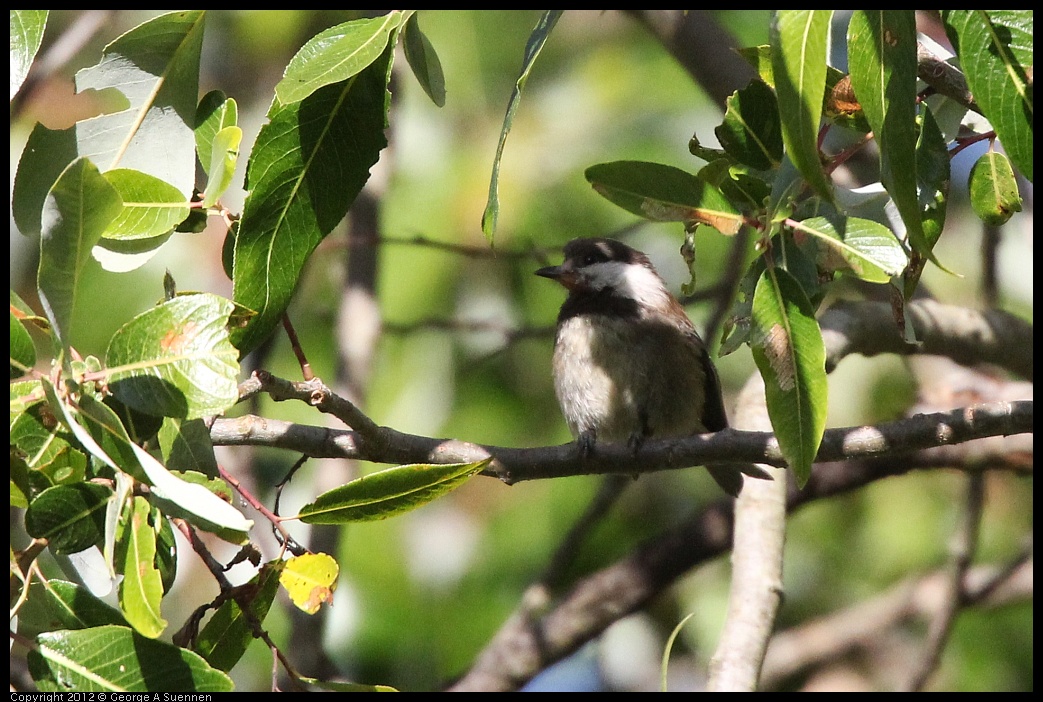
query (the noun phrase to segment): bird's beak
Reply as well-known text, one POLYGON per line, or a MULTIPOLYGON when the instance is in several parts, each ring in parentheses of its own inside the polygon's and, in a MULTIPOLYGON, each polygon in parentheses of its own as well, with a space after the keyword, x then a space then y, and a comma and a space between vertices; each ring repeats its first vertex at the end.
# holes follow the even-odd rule
POLYGON ((537 270, 534 274, 554 280, 558 282, 565 287, 570 289, 575 286, 578 280, 578 275, 571 268, 564 265, 545 267, 537 270))

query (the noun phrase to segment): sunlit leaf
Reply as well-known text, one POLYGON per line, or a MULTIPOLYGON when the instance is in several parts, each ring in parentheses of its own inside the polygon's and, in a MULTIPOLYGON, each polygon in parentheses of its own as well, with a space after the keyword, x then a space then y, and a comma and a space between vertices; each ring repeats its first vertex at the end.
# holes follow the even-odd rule
POLYGON ((209 666, 199 655, 165 642, 149 639, 125 627, 109 625, 74 631, 54 631, 37 636, 37 647, 28 654, 29 672, 41 692, 153 692, 176 693, 226 692, 233 689, 233 682, 227 675, 209 666))
POLYGON ((340 83, 358 74, 379 58, 385 51, 392 33, 410 12, 394 10, 385 15, 374 18, 353 20, 330 28, 316 35, 305 44, 291 60, 286 69, 283 78, 276 86, 275 90, 278 101, 285 106, 302 100, 321 88, 336 83, 340 83))
POLYGON ((59 177, 47 195, 42 213, 41 251, 38 273, 38 285, 41 301, 57 337, 67 346, 78 295, 82 289, 82 274, 91 254, 91 250, 109 224, 120 212, 122 204, 118 193, 101 175, 96 167, 87 159, 83 158, 72 163, 59 177))
POLYGON ((48 10, 17 10, 11 9, 10 17, 10 98, 13 99, 26 77, 42 41, 48 16, 48 10))
POLYGON ((189 203, 174 186, 146 173, 129 169, 113 169, 102 175, 117 191, 123 203, 123 208, 103 232, 103 237, 114 239, 130 240, 156 237, 172 231, 189 214, 189 203))
POLYGON ((209 294, 195 294, 175 297, 135 317, 113 335, 106 353, 110 390, 126 405, 151 414, 192 419, 222 412, 238 400, 238 353, 229 341, 228 318, 233 309, 231 301, 209 294))
POLYGON ((559 10, 546 10, 531 33, 526 47, 521 70, 510 97, 493 163, 487 204, 482 217, 482 229, 487 239, 492 243, 495 233, 499 209, 498 196, 498 175, 506 139, 513 122, 513 118, 519 104, 522 91, 536 59, 563 11, 559 10))
POLYGON ((339 566, 333 558, 323 553, 310 553, 287 560, 278 580, 286 590, 297 607, 308 614, 315 614, 322 604, 331 600, 336 586, 339 573, 339 566))
POLYGON ((661 164, 633 161, 620 161, 588 167, 584 175, 600 195, 628 211, 654 221, 671 221, 708 224, 725 234, 736 234, 743 224, 743 217, 716 187, 698 177, 680 169, 661 164))
MULTIPOLYGON (((821 217, 809 218, 793 225, 795 230, 813 236, 838 258, 843 264, 861 279, 877 283, 886 283, 902 272, 907 263, 906 253, 892 232, 882 224, 866 219, 836 216, 831 218, 821 217)), ((827 268, 839 267, 834 265, 827 268)))
POLYGON ((303 100, 287 105, 274 104, 253 148, 247 171, 247 198, 234 242, 233 297, 238 304, 257 313, 244 328, 234 330, 233 343, 243 354, 253 349, 275 329, 293 294, 303 268, 312 251, 341 220, 369 177, 369 170, 387 143, 384 133, 388 95, 387 85, 393 53, 390 47, 381 57, 352 79, 321 88, 303 100))
POLYGON ((942 10, 942 16, 947 34, 952 42, 975 100, 996 131, 1007 154, 1029 181, 1033 181, 1033 105, 1032 72, 1034 61, 1034 40, 1033 9, 1016 10, 942 10))
POLYGON ((827 384, 825 368, 825 349, 812 306, 797 281, 781 268, 767 268, 758 282, 753 301, 751 342, 754 359, 764 380, 768 413, 781 450, 800 487, 806 483, 824 431, 827 401, 827 384))
POLYGON ((370 474, 322 494, 313 502, 303 507, 298 515, 304 522, 314 524, 338 524, 355 521, 367 521, 383 519, 409 511, 441 496, 456 488, 483 469, 491 458, 474 463, 458 464, 417 464, 398 466, 370 474))
POLYGON ((214 90, 203 96, 197 108, 195 126, 195 145, 200 165, 206 168, 212 163, 212 150, 215 138, 220 131, 226 128, 238 126, 238 110, 236 101, 226 96, 222 91, 214 90))
POLYGON ((90 156, 104 171, 119 167, 146 172, 176 187, 187 201, 195 182, 193 121, 198 94, 199 58, 202 41, 205 11, 186 11, 166 14, 140 24, 105 47, 102 59, 97 65, 81 70, 76 77, 77 91, 117 89, 127 98, 129 105, 125 110, 85 120, 76 126, 80 154, 90 156))
MULTIPOLYGON (((114 273, 123 273, 133 271, 145 265, 159 252, 162 247, 180 227, 157 236, 141 239, 123 239, 101 238, 91 251, 91 255, 101 266, 104 270, 114 273)), ((183 223, 192 219, 192 214, 200 210, 190 210, 189 216, 183 223)))
POLYGON ((776 12, 770 29, 772 50, 771 62, 774 85, 778 100, 780 114, 785 116, 781 123, 783 140, 789 157, 807 182, 817 193, 828 199, 832 199, 832 189, 823 172, 818 146, 818 137, 827 73, 827 56, 832 10, 784 10, 776 12))
POLYGON ((203 194, 202 207, 207 208, 212 207, 231 184, 238 160, 240 143, 242 138, 242 129, 237 126, 231 126, 221 129, 215 136, 213 146, 211 151, 212 157, 207 171, 208 177, 207 185, 203 194))
POLYGON ((90 483, 75 483, 77 484, 55 486, 44 491, 31 502, 25 516, 26 533, 35 538, 45 538, 53 552, 66 554, 75 553, 101 543, 104 535, 106 506, 113 490, 103 486, 90 483))
POLYGON ((409 17, 404 27, 403 42, 405 56, 412 71, 421 86, 430 99, 439 107, 445 106, 445 90, 444 77, 440 61, 431 43, 421 30, 419 26, 418 15, 414 14, 409 17))
POLYGON ((154 503, 160 505, 168 516, 184 518, 196 526, 234 544, 243 542, 252 525, 237 509, 200 484, 189 482, 172 474, 150 454, 131 442, 117 416, 110 408, 88 396, 81 396, 74 408, 58 397, 54 387, 45 381, 44 386, 49 402, 87 451, 115 470, 127 473, 152 486, 151 498, 154 503))
POLYGON ((881 180, 894 202, 904 224, 912 248, 922 256, 936 262, 931 246, 925 238, 917 190, 916 167, 916 72, 917 68, 915 15, 913 10, 859 10, 853 14, 848 31, 848 49, 851 83, 865 116, 879 145, 881 164, 881 180))
POLYGON ((155 563, 156 555, 156 530, 149 521, 151 508, 145 498, 137 496, 128 504, 121 522, 118 537, 121 547, 117 550, 124 557, 117 569, 123 576, 119 589, 120 607, 127 620, 137 632, 151 639, 158 637, 168 625, 161 615, 160 604, 163 594, 162 579, 155 563))
POLYGON ((987 224, 997 226, 1004 224, 1017 212, 1022 210, 1022 202, 1016 180, 1009 160, 1003 154, 990 150, 976 161, 970 172, 969 185, 971 205, 976 214, 987 224))

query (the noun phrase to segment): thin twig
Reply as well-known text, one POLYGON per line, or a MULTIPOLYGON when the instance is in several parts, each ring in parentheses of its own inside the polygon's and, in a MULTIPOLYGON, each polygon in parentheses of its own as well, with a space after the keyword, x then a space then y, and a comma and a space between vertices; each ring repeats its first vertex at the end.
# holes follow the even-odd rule
POLYGON ((223 598, 231 597, 235 601, 250 627, 254 636, 263 640, 275 654, 287 672, 293 684, 298 691, 305 691, 305 687, 300 681, 300 676, 289 661, 270 637, 254 614, 250 602, 244 594, 242 589, 231 585, 224 574, 224 567, 212 556, 194 528, 183 520, 175 518, 174 523, 185 537, 219 585, 223 598))
POLYGON ((964 603, 962 595, 965 590, 965 580, 976 550, 982 515, 985 476, 981 473, 972 473, 967 476, 967 488, 960 523, 952 536, 950 546, 951 556, 946 572, 945 586, 940 608, 931 621, 922 657, 912 672, 904 690, 909 691, 921 691, 937 667, 957 616, 964 603))

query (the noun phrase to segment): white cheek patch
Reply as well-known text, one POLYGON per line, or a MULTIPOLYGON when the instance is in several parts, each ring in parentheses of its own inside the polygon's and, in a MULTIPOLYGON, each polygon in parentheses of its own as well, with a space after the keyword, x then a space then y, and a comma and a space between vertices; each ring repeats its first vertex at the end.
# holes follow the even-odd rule
POLYGON ((643 265, 630 265, 612 261, 593 264, 587 267, 587 275, 593 288, 599 290, 611 286, 620 297, 632 299, 640 305, 661 309, 668 305, 669 295, 661 279, 655 272, 643 265))

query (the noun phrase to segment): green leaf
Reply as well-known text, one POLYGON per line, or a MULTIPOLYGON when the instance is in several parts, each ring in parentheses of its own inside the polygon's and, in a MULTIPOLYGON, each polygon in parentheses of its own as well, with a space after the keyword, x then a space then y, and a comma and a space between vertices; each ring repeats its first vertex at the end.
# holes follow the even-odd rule
POLYGON ((806 483, 824 431, 827 401, 827 386, 824 345, 812 306, 796 280, 782 269, 768 267, 758 282, 753 301, 751 338, 753 356, 764 380, 768 412, 782 453, 793 472, 799 488, 806 483))
POLYGON ((660 692, 668 692, 668 679, 667 675, 669 658, 675 641, 684 625, 695 615, 694 611, 686 616, 674 627, 665 644, 661 662, 660 675, 660 692))
POLYGON ((192 419, 223 412, 238 400, 238 353, 229 340, 228 321, 234 303, 215 295, 202 293, 175 297, 135 317, 116 332, 110 341, 106 354, 106 365, 109 370, 109 387, 115 396, 127 405, 150 414, 192 419))
POLYGON ((1022 210, 1022 202, 1015 177, 1010 162, 1004 154, 990 150, 979 158, 972 167, 969 178, 969 189, 972 208, 975 212, 986 224, 997 226, 1004 224, 1017 212, 1022 210))
POLYGON ((27 479, 32 483, 24 487, 27 494, 34 494, 44 487, 53 485, 79 482, 85 479, 86 456, 72 443, 73 437, 55 417, 46 402, 37 402, 15 416, 10 425, 9 436, 11 446, 24 453, 26 466, 31 469, 33 476, 27 479))
POLYGON ((412 510, 449 492, 483 469, 491 459, 473 463, 459 464, 415 464, 399 466, 373 473, 322 494, 313 502, 303 507, 298 515, 302 521, 312 524, 339 524, 356 521, 380 520, 412 510))
POLYGON ((706 165, 697 172, 697 177, 719 189, 728 201, 744 211, 755 211, 761 208, 770 194, 770 186, 764 179, 748 173, 747 167, 732 162, 730 158, 721 158, 706 165))
POLYGON ((522 91, 536 59, 563 11, 559 10, 547 10, 540 18, 529 37, 526 47, 521 71, 510 96, 493 164, 487 205, 483 213, 481 227, 490 244, 494 237, 498 215, 498 174, 506 139, 512 125, 514 116, 520 101, 522 91))
POLYGON ((119 588, 120 607, 127 620, 137 632, 151 639, 158 637, 168 625, 161 615, 160 605, 163 594, 162 579, 156 565, 156 530, 149 521, 151 508, 145 498, 138 496, 130 502, 118 528, 117 538, 121 547, 117 551, 124 557, 116 570, 124 576, 119 588))
POLYGON ((768 44, 764 44, 755 46, 739 48, 735 51, 753 68, 761 80, 770 86, 774 86, 774 79, 772 63, 772 46, 768 44))
POLYGON ((759 170, 767 170, 778 166, 782 158, 783 144, 778 104, 774 91, 761 81, 753 79, 747 87, 732 94, 727 101, 727 110, 722 124, 715 129, 715 133, 724 150, 741 163, 759 170))
MULTIPOLYGON (((932 110, 924 103, 922 107, 921 129, 916 146, 916 162, 918 199, 925 241, 932 251, 939 239, 945 223, 950 181, 950 159, 945 138, 939 127, 932 110)), ((904 298, 910 300, 915 291, 928 259, 914 251, 903 279, 904 298)))
POLYGON ((14 379, 27 373, 34 365, 36 361, 35 345, 28 331, 20 320, 11 311, 10 316, 10 331, 9 335, 10 349, 10 378, 14 379))
POLYGON ((921 130, 916 145, 916 168, 919 204, 925 240, 932 249, 940 237, 945 221, 950 180, 950 159, 945 139, 931 109, 925 103, 922 108, 921 130))
POLYGON ((161 15, 132 29, 105 47, 102 59, 97 65, 82 70, 76 74, 77 91, 116 89, 125 96, 128 103, 126 109, 81 121, 75 128, 79 155, 89 156, 105 171, 120 167, 142 171, 173 185, 186 201, 191 197, 195 181, 194 132, 198 89, 199 63, 205 11, 187 11, 161 15))
POLYGON ((634 161, 618 161, 589 167, 584 174, 598 194, 628 211, 654 221, 672 221, 709 224, 725 234, 734 234, 742 227, 743 217, 716 187, 704 180, 683 170, 662 164, 634 161))
POLYGON ((162 423, 164 418, 139 411, 126 405, 113 395, 109 394, 102 398, 103 403, 114 411, 122 425, 126 428, 129 438, 135 443, 142 445, 155 437, 162 423))
MULTIPOLYGON (((104 270, 115 273, 120 273, 132 271, 144 265, 154 257, 162 246, 175 232, 181 230, 180 225, 173 230, 148 238, 124 239, 102 238, 93 248, 91 252, 93 258, 98 261, 104 270)), ((189 218, 183 221, 190 221, 192 213, 199 210, 189 210, 189 218)))
POLYGON ((887 227, 874 221, 852 217, 835 216, 830 218, 822 217, 810 218, 793 224, 794 230, 809 234, 825 245, 827 251, 834 255, 824 262, 825 269, 849 268, 858 278, 875 283, 886 283, 903 271, 907 263, 906 253, 894 235, 887 227))
POLYGON ((152 501, 163 508, 167 516, 184 518, 198 527, 233 543, 242 543, 253 524, 235 508, 202 485, 189 482, 174 475, 147 452, 131 442, 117 416, 110 408, 88 396, 81 396, 75 409, 58 398, 54 388, 47 380, 43 384, 50 405, 63 419, 81 444, 94 456, 115 470, 128 473, 152 487, 151 494, 152 501))
POLYGON ((38 287, 41 301, 57 337, 64 347, 69 345, 68 338, 75 310, 76 298, 82 288, 81 281, 83 271, 90 257, 91 250, 109 224, 120 212, 122 204, 117 192, 100 174, 97 168, 87 159, 81 158, 68 165, 50 190, 43 205, 40 262, 38 272, 38 287))
POLYGON ((445 103, 445 90, 444 77, 440 61, 431 43, 420 29, 417 14, 412 14, 406 22, 403 35, 403 41, 405 57, 414 75, 425 92, 436 106, 443 107, 445 103))
POLYGON ((790 10, 776 12, 770 30, 772 50, 772 73, 780 114, 787 116, 782 121, 782 137, 789 157, 813 190, 828 200, 832 200, 832 191, 823 171, 818 148, 818 137, 827 73, 827 55, 832 10, 790 10))
POLYGON ((869 11, 858 10, 852 15, 848 31, 848 51, 852 86, 879 146, 881 161, 881 180, 894 202, 904 224, 912 248, 921 255, 937 263, 930 244, 924 234, 917 188, 916 163, 916 74, 917 68, 915 15, 913 10, 891 10, 869 11))
POLYGON ((175 187, 146 173, 129 169, 115 169, 106 172, 103 176, 118 192, 123 202, 123 208, 119 215, 113 219, 102 235, 107 238, 125 240, 153 238, 170 232, 189 215, 189 203, 175 187))
POLYGON ((70 485, 61 485, 46 489, 31 502, 25 515, 25 530, 31 537, 48 539, 48 545, 55 553, 62 554, 76 553, 101 543, 104 537, 106 508, 113 491, 103 486, 90 483, 79 483, 70 485))
POLYGON ((215 136, 211 152, 212 158, 209 164, 207 185, 203 194, 202 207, 207 208, 212 207, 231 184, 238 159, 243 130, 237 126, 231 126, 221 129, 215 136))
POLYGON ((1033 120, 1032 73, 1034 51, 1033 10, 942 10, 942 16, 946 31, 955 49, 975 100, 992 125, 1010 158, 1029 181, 1033 181, 1033 120))
POLYGON ((32 630, 44 630, 65 629, 76 630, 112 624, 125 626, 126 622, 120 612, 96 597, 86 588, 70 582, 54 579, 50 579, 45 582, 36 581, 32 583, 26 605, 19 612, 19 627, 27 626, 32 630))
POLYGON ((160 574, 162 589, 163 593, 168 593, 173 586, 177 575, 177 563, 178 543, 175 537, 173 528, 169 519, 165 519, 159 511, 154 510, 154 520, 159 521, 156 530, 156 554, 155 565, 160 574))
POLYGON ((183 471, 196 471, 212 477, 219 475, 210 434, 204 419, 187 420, 165 417, 157 437, 163 462, 170 470, 183 471))
POLYGON ((221 90, 215 90, 206 94, 200 101, 196 112, 195 129, 195 142, 199 163, 205 168, 211 164, 214 139, 220 131, 228 127, 238 126, 238 113, 237 104, 234 99, 228 98, 221 90))
POLYGON ((333 558, 324 553, 310 553, 287 560, 278 580, 287 591, 295 605, 308 614, 315 614, 323 603, 331 601, 339 573, 339 566, 333 558))
POLYGON ((400 25, 407 13, 399 9, 380 17, 354 20, 332 27, 320 33, 307 42, 291 60, 286 69, 283 78, 275 87, 276 99, 283 105, 289 105, 302 100, 323 87, 344 81, 358 74, 374 62, 385 52, 391 35, 400 25))
POLYGON ((399 690, 391 686, 376 684, 369 684, 323 680, 305 676, 301 676, 300 680, 308 685, 313 686, 319 689, 335 692, 398 692, 399 690))
POLYGON ((255 638, 254 628, 238 600, 243 599, 249 601, 249 611, 255 622, 263 622, 269 611, 279 587, 279 577, 285 566, 286 561, 276 560, 265 564, 251 580, 239 589, 242 597, 225 599, 197 636, 194 648, 214 668, 227 672, 235 666, 255 638))
POLYGON ((387 86, 393 53, 390 46, 383 56, 351 80, 323 87, 305 99, 286 106, 275 104, 254 145, 247 171, 248 196, 235 241, 233 272, 234 301, 258 313, 244 328, 233 333, 233 343, 244 355, 262 342, 279 322, 291 298, 304 265, 313 250, 341 219, 368 179, 370 169, 387 143, 384 132, 388 96, 387 86))
POLYGON ((26 77, 42 41, 48 15, 48 10, 15 10, 11 9, 10 17, 10 99, 13 99, 26 77))
POLYGON ((65 169, 77 156, 77 148, 75 130, 51 130, 37 123, 30 135, 20 157, 12 193, 12 213, 19 230, 24 235, 29 236, 41 233, 41 215, 45 200, 51 188, 65 169))
POLYGON ((235 685, 227 675, 209 666, 199 655, 168 643, 148 639, 125 627, 110 625, 75 631, 57 631, 41 634, 37 639, 37 648, 28 653, 30 675, 42 692, 221 692, 231 691, 235 685))

